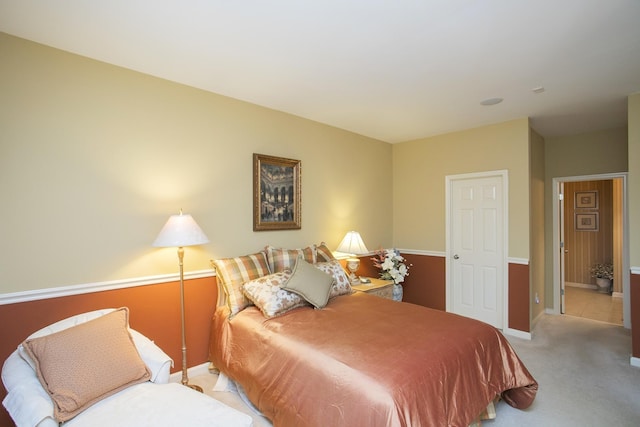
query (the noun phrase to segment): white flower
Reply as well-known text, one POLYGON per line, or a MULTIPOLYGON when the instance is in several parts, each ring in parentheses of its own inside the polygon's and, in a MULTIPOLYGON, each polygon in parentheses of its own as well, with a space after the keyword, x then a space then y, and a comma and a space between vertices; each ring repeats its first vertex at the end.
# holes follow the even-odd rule
POLYGON ((389 271, 393 269, 395 265, 394 264, 393 260, 390 258, 386 258, 384 262, 383 262, 381 266, 382 270, 387 271, 389 271))
POLYGON ((408 270, 405 264, 400 264, 399 267, 399 274, 403 276, 403 279, 406 274, 407 276, 408 270))
POLYGON ((379 250, 374 258, 372 258, 374 262, 374 266, 378 267, 381 271, 380 276, 383 279, 392 281, 397 284, 402 283, 408 274, 409 267, 404 262, 405 260, 396 249, 379 250))

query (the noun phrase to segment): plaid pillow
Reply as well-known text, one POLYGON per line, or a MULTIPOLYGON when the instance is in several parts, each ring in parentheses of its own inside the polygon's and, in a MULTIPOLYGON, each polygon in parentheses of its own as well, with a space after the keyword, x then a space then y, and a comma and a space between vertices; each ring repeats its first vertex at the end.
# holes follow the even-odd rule
POLYGON ((301 256, 306 261, 312 264, 316 263, 316 255, 315 248, 311 246, 301 249, 288 249, 276 248, 268 245, 265 249, 270 269, 273 273, 286 271, 284 270, 292 271, 296 264, 298 257, 301 256))
POLYGON ((325 242, 321 242, 321 244, 319 245, 315 245, 317 262, 328 262, 332 261, 336 259, 333 255, 330 249, 327 247, 325 242))
POLYGON ((250 281, 270 274, 266 257, 264 252, 257 253, 238 257, 215 260, 213 262, 217 272, 217 278, 221 283, 227 297, 227 303, 230 309, 232 315, 237 313, 252 303, 247 299, 243 293, 243 284, 250 281))

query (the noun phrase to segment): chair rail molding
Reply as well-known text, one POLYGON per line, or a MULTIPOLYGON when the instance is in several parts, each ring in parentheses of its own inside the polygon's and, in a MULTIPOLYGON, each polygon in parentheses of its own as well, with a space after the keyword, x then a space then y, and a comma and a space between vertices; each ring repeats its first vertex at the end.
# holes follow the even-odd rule
MULTIPOLYGON (((134 287, 151 285, 179 281, 179 274, 169 274, 117 280, 91 283, 42 289, 0 294, 0 305, 4 305, 38 300, 68 296, 134 287)), ((215 270, 201 270, 184 273, 184 279, 186 280, 210 277, 215 277, 215 270)))

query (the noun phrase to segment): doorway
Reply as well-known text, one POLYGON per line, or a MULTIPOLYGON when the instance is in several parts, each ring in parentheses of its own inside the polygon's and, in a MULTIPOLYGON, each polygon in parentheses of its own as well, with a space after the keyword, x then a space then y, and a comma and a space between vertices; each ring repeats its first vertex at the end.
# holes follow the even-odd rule
MULTIPOLYGON (((579 315, 603 321, 608 321, 603 309, 619 310, 621 297, 623 324, 626 328, 630 328, 629 281, 629 265, 627 199, 627 173, 621 173, 558 178, 553 178, 554 198, 553 208, 554 276, 554 313, 561 314, 579 315), (589 269, 596 263, 609 262, 613 263, 614 278, 610 296, 598 295, 589 269), (602 227, 609 232, 603 232, 602 227)), ((616 316, 614 311, 612 318, 616 316)))
POLYGON ((507 312, 506 304, 507 264, 506 260, 507 248, 507 171, 495 171, 483 173, 446 176, 446 230, 447 246, 446 269, 446 299, 447 311, 483 321, 502 330, 507 324, 506 320, 507 312))

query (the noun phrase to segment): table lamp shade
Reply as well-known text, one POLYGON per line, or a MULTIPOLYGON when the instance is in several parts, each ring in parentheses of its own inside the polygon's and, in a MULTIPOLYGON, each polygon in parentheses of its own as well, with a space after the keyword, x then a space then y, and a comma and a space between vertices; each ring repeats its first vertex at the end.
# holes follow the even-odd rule
POLYGON ((180 247, 204 244, 209 242, 208 238, 192 217, 190 214, 179 214, 170 216, 168 220, 153 243, 153 247, 180 247))
POLYGON ((345 236, 339 245, 337 249, 338 252, 343 252, 343 253, 359 255, 368 253, 369 251, 366 247, 359 233, 355 231, 349 231, 345 236))

